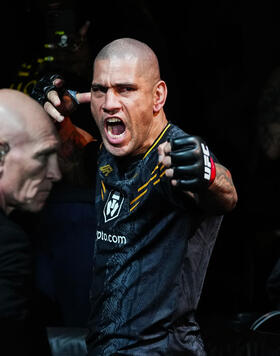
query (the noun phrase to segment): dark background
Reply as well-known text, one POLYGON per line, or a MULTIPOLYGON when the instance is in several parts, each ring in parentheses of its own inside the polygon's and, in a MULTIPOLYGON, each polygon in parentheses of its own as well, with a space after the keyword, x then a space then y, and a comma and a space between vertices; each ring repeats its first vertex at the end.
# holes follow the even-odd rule
MULTIPOLYGON (((64 9, 75 9, 75 27, 78 28, 88 18, 91 22, 88 38, 92 51, 92 58, 103 45, 116 38, 125 36, 138 38, 148 43, 159 56, 163 78, 167 81, 169 91, 166 109, 170 119, 179 123, 190 132, 198 133, 206 138, 214 151, 218 144, 225 143, 244 163, 244 152, 251 148, 256 122, 256 105, 265 81, 273 69, 279 64, 280 46, 278 38, 280 27, 277 10, 268 0, 257 3, 246 0, 240 3, 232 0, 218 1, 174 1, 159 5, 156 1, 117 1, 92 2, 68 0, 62 1, 64 9)), ((37 56, 41 52, 48 35, 46 24, 47 0, 37 2, 25 0, 15 4, 11 2, 8 9, 2 11, 3 20, 2 41, 2 86, 9 85, 16 72, 18 65, 23 61, 37 56)), ((228 164, 231 162, 223 147, 220 158, 228 164)))
MULTIPOLYGON (((187 132, 204 137, 221 162, 231 170, 239 195, 239 202, 236 210, 226 216, 211 261, 200 306, 202 310, 225 310, 231 312, 265 310, 272 308, 266 296, 265 282, 279 254, 279 243, 271 231, 276 219, 271 221, 271 214, 278 216, 278 212, 267 201, 263 201, 260 192, 267 191, 267 196, 273 195, 267 183, 259 173, 261 169, 266 176, 264 168, 259 167, 259 151, 257 131, 258 102, 268 76, 280 64, 280 27, 279 14, 270 1, 255 2, 246 0, 241 2, 234 0, 206 1, 168 1, 164 3, 156 1, 111 1, 85 2, 65 1, 62 9, 74 9, 76 30, 87 20, 91 21, 88 37, 92 58, 107 42, 120 37, 132 37, 144 41, 154 49, 158 56, 161 66, 162 77, 167 83, 169 92, 166 109, 168 119, 178 124, 187 132)), ((2 33, 2 87, 9 87, 17 73, 20 63, 38 58, 49 34, 46 23, 47 1, 22 1, 18 4, 10 3, 2 13, 5 19, 2 33)))

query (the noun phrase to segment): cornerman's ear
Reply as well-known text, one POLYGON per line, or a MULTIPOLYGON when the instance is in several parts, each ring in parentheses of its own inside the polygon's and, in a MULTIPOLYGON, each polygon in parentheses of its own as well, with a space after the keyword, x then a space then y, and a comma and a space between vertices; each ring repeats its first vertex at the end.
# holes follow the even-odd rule
POLYGON ((161 80, 155 85, 154 90, 154 100, 153 111, 154 113, 158 113, 163 107, 165 103, 167 95, 167 88, 166 83, 162 80, 161 80))
POLYGON ((3 168, 6 154, 9 152, 10 148, 9 144, 7 142, 1 141, 0 142, 0 178, 3 172, 3 168))

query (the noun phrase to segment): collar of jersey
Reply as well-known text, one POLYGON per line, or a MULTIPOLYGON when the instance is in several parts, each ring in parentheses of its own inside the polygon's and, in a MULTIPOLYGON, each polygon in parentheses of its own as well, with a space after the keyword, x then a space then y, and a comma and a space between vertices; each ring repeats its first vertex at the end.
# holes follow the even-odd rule
POLYGON ((143 158, 141 159, 144 160, 153 149, 159 142, 162 138, 171 125, 171 123, 167 123, 167 124, 161 133, 150 148, 148 150, 145 154, 143 158))

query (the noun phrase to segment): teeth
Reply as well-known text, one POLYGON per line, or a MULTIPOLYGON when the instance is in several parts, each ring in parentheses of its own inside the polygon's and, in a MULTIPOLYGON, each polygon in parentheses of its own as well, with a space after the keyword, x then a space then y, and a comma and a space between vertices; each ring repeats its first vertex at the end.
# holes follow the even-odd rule
POLYGON ((107 123, 110 123, 108 124, 112 123, 121 122, 121 120, 117 118, 109 118, 108 120, 107 118, 107 123))

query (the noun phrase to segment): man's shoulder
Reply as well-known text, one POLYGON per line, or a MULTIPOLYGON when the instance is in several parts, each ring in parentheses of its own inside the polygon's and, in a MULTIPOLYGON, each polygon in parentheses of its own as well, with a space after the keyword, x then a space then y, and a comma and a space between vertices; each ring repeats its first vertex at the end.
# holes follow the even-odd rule
POLYGON ((17 224, 1 210, 0 211, 0 228, 1 230, 7 228, 9 228, 17 230, 17 224))
POLYGON ((168 131, 168 138, 181 137, 179 136, 190 135, 187 133, 178 126, 175 124, 170 123, 170 129, 168 131))
POLYGON ((10 244, 17 243, 23 243, 29 245, 30 241, 27 235, 21 226, 10 217, 7 216, 1 212, 0 215, 0 239, 1 243, 2 243, 6 241, 10 244))

